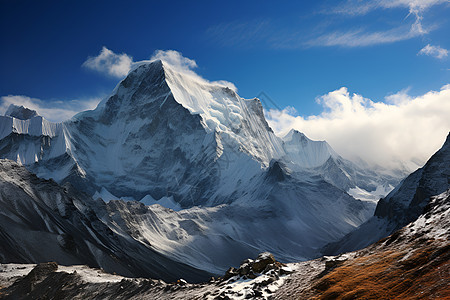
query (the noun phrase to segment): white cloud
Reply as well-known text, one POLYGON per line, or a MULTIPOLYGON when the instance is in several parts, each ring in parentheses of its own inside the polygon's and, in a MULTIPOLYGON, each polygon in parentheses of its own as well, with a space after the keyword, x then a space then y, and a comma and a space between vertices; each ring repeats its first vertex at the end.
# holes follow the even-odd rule
POLYGON ((405 19, 410 16, 414 16, 414 22, 409 25, 409 29, 403 26, 397 27, 384 31, 364 31, 360 29, 347 31, 337 31, 323 34, 305 43, 310 46, 335 46, 356 47, 369 46, 377 44, 385 44, 405 40, 424 35, 435 29, 436 25, 430 25, 426 27, 423 24, 423 13, 428 9, 434 6, 445 3, 449 3, 449 0, 372 0, 368 1, 352 0, 348 0, 335 7, 322 12, 329 14, 337 14, 353 16, 360 16, 365 15, 377 9, 392 9, 399 8, 408 9, 408 14, 405 19))
POLYGON ((267 114, 270 126, 281 135, 286 134, 291 128, 295 128, 315 140, 327 140, 336 151, 345 157, 352 158, 359 156, 370 163, 377 164, 387 167, 398 167, 400 162, 414 162, 418 165, 422 164, 441 146, 450 129, 450 85, 446 85, 439 91, 431 91, 419 97, 410 97, 405 90, 386 98, 388 103, 380 102, 375 102, 356 94, 350 95, 347 88, 343 87, 318 98, 319 103, 323 105, 324 110, 321 114, 307 117, 296 116, 291 110, 272 110, 267 114))
POLYGON ((410 13, 416 13, 422 12, 430 7, 445 3, 449 3, 449 0, 370 0, 366 1, 354 0, 348 0, 343 2, 335 7, 324 11, 326 13, 336 14, 357 15, 364 15, 374 10, 379 9, 384 9, 405 8, 409 9, 410 13))
POLYGON ((162 60, 179 69, 180 71, 185 70, 191 70, 198 67, 196 61, 183 56, 180 52, 173 50, 157 50, 153 55, 150 60, 162 60))
POLYGON ((429 44, 428 44, 418 52, 418 55, 426 55, 435 57, 439 59, 442 59, 448 56, 448 50, 440 47, 441 46, 433 46, 429 44))
POLYGON ((362 30, 353 30, 345 32, 335 31, 337 32, 327 33, 311 40, 307 41, 304 45, 313 46, 331 46, 354 47, 361 47, 374 45, 391 43, 409 39, 421 35, 415 30, 402 27, 386 31, 366 32, 362 30))
POLYGON ((126 76, 130 70, 133 62, 133 58, 125 54, 117 54, 105 47, 103 47, 98 56, 93 57, 89 57, 83 64, 84 67, 103 73, 105 73, 111 76, 120 78, 126 76))
POLYGON ((40 115, 52 122, 59 122, 67 120, 71 118, 77 113, 82 111, 94 109, 100 101, 102 99, 96 98, 81 100, 55 101, 44 101, 36 98, 32 98, 25 96, 17 95, 1 96, 0 113, 3 116, 8 107, 12 104, 25 107, 36 111, 40 115))
POLYGON ((398 42, 426 35, 438 27, 439 19, 432 22, 424 22, 424 14, 428 9, 446 3, 450 3, 448 0, 347 0, 333 6, 325 4, 326 8, 322 10, 317 14, 309 14, 307 23, 301 20, 307 18, 298 18, 297 14, 295 18, 287 16, 276 19, 267 19, 255 18, 251 20, 239 20, 213 25, 205 31, 209 41, 214 41, 222 46, 243 48, 267 46, 276 49, 296 49, 315 46, 361 47, 398 42), (377 10, 379 18, 361 18, 349 23, 347 17, 363 16, 377 10), (405 15, 394 19, 384 12, 392 9, 403 10, 405 15), (323 18, 323 14, 334 16, 338 15, 346 17, 344 21, 338 18, 323 18), (343 27, 349 25, 353 28, 343 27))

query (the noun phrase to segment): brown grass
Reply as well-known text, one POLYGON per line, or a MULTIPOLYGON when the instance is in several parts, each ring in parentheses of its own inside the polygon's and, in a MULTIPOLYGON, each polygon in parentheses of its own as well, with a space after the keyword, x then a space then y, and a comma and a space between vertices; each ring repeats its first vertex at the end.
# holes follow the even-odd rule
POLYGON ((371 254, 348 261, 341 266, 335 269, 317 281, 314 287, 318 294, 316 299, 427 299, 431 298, 450 299, 450 282, 449 245, 440 248, 428 245, 411 251, 410 256, 402 260, 409 251, 400 251, 392 250, 371 254))

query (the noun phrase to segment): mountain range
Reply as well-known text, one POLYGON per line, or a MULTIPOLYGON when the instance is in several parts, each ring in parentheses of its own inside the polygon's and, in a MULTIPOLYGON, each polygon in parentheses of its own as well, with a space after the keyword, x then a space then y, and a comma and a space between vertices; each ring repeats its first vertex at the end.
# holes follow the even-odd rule
MULTIPOLYGON (((404 204, 406 200, 409 205, 395 211, 390 217, 392 223, 395 219, 393 215, 397 214, 397 227, 408 218, 413 221, 388 236, 365 248, 360 250, 335 256, 326 256, 313 260, 287 264, 279 263, 270 253, 262 253, 255 260, 249 259, 243 261, 238 269, 230 268, 222 277, 198 284, 191 284, 182 279, 167 283, 160 280, 145 278, 130 278, 105 273, 104 271, 83 266, 59 266, 55 263, 31 264, 0 264, 0 298, 9 299, 25 299, 46 298, 50 299, 73 298, 99 298, 132 299, 152 298, 165 299, 305 299, 309 298, 322 299, 358 298, 369 299, 445 299, 450 297, 448 281, 450 250, 450 195, 448 166, 450 134, 442 149, 435 154, 420 171, 420 181, 410 181, 418 175, 414 172, 389 196, 391 206, 398 201, 404 204), (417 192, 424 189, 431 193, 430 188, 438 186, 448 188, 443 193, 429 197, 425 195, 419 203, 413 204, 417 198, 417 192), (417 205, 424 207, 417 217, 417 205)), ((1 161, 3 167, 0 178, 4 179, 9 178, 7 169, 15 169, 16 178, 10 178, 11 186, 6 188, 7 192, 21 177, 38 183, 40 191, 44 186, 56 192, 60 189, 53 181, 46 182, 31 175, 22 167, 10 161, 1 161)), ((16 186, 17 192, 25 190, 30 186, 22 183, 20 187, 16 186)), ((72 191, 66 191, 70 197, 76 197, 72 191)), ((78 215, 74 208, 71 216, 78 215)), ((92 240, 84 235, 85 240, 92 240)), ((47 198, 46 203, 52 203, 47 198)), ((382 202, 379 206, 387 205, 382 202)))
POLYGON ((2 193, 1 253, 2 262, 38 263, 53 260, 61 264, 85 264, 127 276, 149 276, 172 280, 182 277, 192 281, 201 281, 212 275, 222 274, 228 267, 264 251, 271 251, 280 261, 289 262, 316 258, 324 252, 356 249, 364 243, 368 244, 388 235, 419 215, 428 198, 445 190, 445 182, 429 183, 423 177, 430 177, 437 167, 448 178, 448 152, 435 159, 445 167, 430 164, 404 180, 402 185, 383 197, 400 183, 403 174, 377 171, 343 158, 326 141, 313 141, 294 129, 283 137, 277 136, 266 121, 262 104, 258 99, 243 99, 232 89, 222 84, 208 81, 178 70, 163 60, 138 64, 94 110, 82 112, 63 123, 52 123, 25 107, 12 106, 0 120, 0 157, 2 193), (415 190, 416 200, 408 202, 411 197, 402 189, 415 190), (374 210, 378 197, 383 198, 374 210))

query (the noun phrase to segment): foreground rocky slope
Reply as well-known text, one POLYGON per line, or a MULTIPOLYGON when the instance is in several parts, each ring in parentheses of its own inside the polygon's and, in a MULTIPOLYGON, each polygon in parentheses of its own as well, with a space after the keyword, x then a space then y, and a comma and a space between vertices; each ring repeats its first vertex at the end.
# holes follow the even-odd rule
MULTIPOLYGON (((305 299, 309 298, 322 299, 442 299, 448 299, 450 295, 450 286, 448 282, 450 271, 450 189, 442 194, 433 198, 421 216, 415 221, 386 238, 364 249, 334 257, 325 258, 325 270, 305 285, 300 283, 304 283, 304 274, 294 273, 278 291, 275 299, 305 299)), ((320 268, 316 267, 312 271, 320 271, 320 268)))

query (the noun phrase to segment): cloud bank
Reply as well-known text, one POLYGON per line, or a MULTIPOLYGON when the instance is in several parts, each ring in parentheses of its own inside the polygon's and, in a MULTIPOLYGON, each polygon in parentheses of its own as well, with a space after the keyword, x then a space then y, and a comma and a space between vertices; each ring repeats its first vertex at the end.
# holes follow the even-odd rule
POLYGON ((4 115, 9 106, 13 104, 31 109, 36 110, 39 115, 52 122, 59 122, 67 120, 71 118, 80 111, 91 110, 95 108, 101 99, 97 98, 82 100, 54 101, 45 101, 35 98, 31 98, 26 96, 14 95, 10 95, 1 97, 0 111, 0 115, 4 115))
POLYGON ((450 129, 450 85, 445 85, 438 91, 431 91, 419 97, 410 97, 405 90, 393 95, 386 97, 386 102, 375 102, 357 94, 350 94, 347 88, 343 87, 318 98, 318 102, 325 108, 321 114, 307 117, 296 116, 292 108, 281 110, 272 109, 266 112, 270 126, 280 135, 286 134, 291 128, 295 128, 315 140, 326 140, 338 153, 350 159, 359 157, 372 164, 377 164, 388 168, 401 167, 401 162, 414 162, 406 168, 412 169, 423 164, 434 152, 441 147, 450 129))

